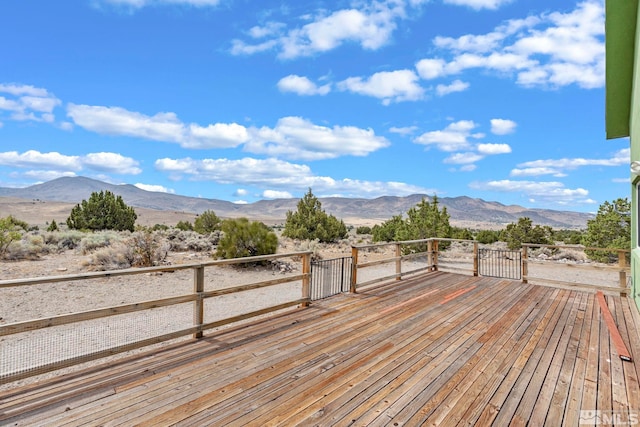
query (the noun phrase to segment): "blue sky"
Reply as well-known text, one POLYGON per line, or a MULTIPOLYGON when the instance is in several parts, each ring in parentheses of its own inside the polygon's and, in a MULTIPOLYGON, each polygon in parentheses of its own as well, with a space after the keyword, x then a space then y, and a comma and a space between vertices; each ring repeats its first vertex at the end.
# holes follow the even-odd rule
POLYGON ((604 4, 598 0, 358 0, 354 1, 234 0, 20 0, 0 3, 0 187, 22 187, 64 176, 86 176, 116 184, 129 183, 148 190, 248 203, 263 199, 301 197, 310 187, 316 196, 372 197, 421 193, 443 197, 468 196, 529 207, 594 212, 602 202, 629 195, 629 141, 604 139, 604 4))

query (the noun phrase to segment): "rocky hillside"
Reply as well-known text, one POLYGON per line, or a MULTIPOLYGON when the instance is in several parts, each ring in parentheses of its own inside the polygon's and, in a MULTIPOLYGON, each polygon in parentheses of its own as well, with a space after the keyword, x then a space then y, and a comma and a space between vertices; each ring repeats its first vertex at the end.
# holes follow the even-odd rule
MULTIPOLYGON (((284 221, 287 211, 295 210, 299 199, 262 200, 251 204, 235 204, 228 201, 182 196, 173 194, 146 191, 131 185, 114 185, 84 177, 63 177, 45 183, 23 188, 0 188, 0 197, 5 198, 0 209, 0 215, 6 215, 5 211, 9 210, 9 198, 32 202, 58 202, 74 204, 89 198, 92 192, 107 190, 121 196, 127 205, 154 211, 168 211, 189 214, 196 214, 209 210, 214 210, 219 217, 236 217, 243 216, 252 219, 274 222, 284 221)), ((579 212, 538 209, 529 209, 514 205, 507 206, 497 202, 492 202, 462 196, 451 198, 443 197, 438 200, 447 207, 452 223, 470 227, 491 225, 500 226, 517 221, 521 217, 530 217, 535 224, 548 225, 558 228, 585 228, 587 222, 593 215, 579 212)), ((320 199, 323 209, 350 224, 375 224, 404 213, 425 198, 430 199, 427 195, 416 194, 404 197, 386 196, 373 199, 328 197, 320 199)))

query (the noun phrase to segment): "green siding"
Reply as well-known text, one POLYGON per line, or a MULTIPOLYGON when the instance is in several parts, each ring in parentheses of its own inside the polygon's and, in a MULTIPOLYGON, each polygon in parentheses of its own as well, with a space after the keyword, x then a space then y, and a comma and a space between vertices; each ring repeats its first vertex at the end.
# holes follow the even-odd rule
POLYGON ((637 16, 638 12, 638 0, 606 0, 606 35, 605 39, 606 49, 606 135, 608 139, 630 136, 631 99, 632 91, 635 50, 637 16))

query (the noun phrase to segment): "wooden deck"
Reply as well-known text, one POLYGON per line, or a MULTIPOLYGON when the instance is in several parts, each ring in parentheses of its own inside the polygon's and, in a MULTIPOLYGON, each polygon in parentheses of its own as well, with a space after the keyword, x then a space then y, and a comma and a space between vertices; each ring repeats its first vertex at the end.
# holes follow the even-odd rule
POLYGON ((637 420, 640 412, 639 370, 640 356, 640 317, 628 298, 607 295, 607 303, 634 362, 620 361, 593 293, 524 284, 518 282, 437 272, 315 302, 307 309, 301 309, 149 354, 28 388, 0 394, 0 425, 144 425, 151 426, 174 425, 197 426, 336 425, 433 426, 577 425, 600 409, 600 415, 620 422, 637 420))

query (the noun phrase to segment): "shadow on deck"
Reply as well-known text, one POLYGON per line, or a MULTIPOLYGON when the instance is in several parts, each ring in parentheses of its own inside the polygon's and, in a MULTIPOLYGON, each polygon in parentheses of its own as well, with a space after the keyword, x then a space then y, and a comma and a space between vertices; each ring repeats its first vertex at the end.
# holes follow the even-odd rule
POLYGON ((532 285, 506 280, 436 272, 364 289, 357 294, 344 294, 313 303, 309 308, 292 311, 206 336, 202 339, 137 356, 0 395, 0 425, 228 425, 246 426, 285 425, 499 425, 577 425, 596 415, 619 421, 639 420, 640 408, 639 370, 636 361, 640 361, 640 317, 628 298, 607 295, 608 305, 634 361, 624 363, 617 355, 594 293, 532 285))

